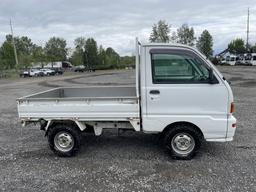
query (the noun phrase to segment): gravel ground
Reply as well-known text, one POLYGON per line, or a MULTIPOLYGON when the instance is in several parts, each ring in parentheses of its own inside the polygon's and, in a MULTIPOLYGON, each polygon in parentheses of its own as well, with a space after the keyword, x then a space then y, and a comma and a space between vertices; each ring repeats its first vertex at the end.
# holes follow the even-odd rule
POLYGON ((64 77, 48 77, 37 79, 21 79, 17 82, 9 80, 0 80, 0 191, 7 191, 112 191, 193 191, 256 191, 256 134, 255 130, 256 120, 256 67, 231 67, 227 66, 219 68, 231 82, 235 97, 236 109, 235 115, 238 120, 238 127, 234 141, 227 143, 205 143, 195 158, 189 161, 173 161, 157 142, 157 136, 138 133, 125 132, 118 136, 116 132, 106 132, 101 137, 89 136, 84 136, 81 149, 75 158, 58 158, 50 150, 43 132, 36 126, 29 126, 22 129, 17 116, 17 112, 15 98, 54 87, 63 86, 104 85, 127 85, 134 84, 134 71, 116 71, 88 73, 64 77))

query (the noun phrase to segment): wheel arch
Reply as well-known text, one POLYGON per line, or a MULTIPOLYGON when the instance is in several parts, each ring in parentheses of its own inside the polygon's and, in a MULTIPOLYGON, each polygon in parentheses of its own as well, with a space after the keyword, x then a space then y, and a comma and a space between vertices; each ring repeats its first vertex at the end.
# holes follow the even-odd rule
POLYGON ((185 121, 177 121, 179 122, 174 122, 166 126, 163 130, 161 134, 162 134, 163 137, 167 132, 168 131, 173 128, 179 125, 188 125, 192 127, 201 135, 202 139, 204 139, 204 135, 202 131, 198 126, 193 123, 185 121))
POLYGON ((56 126, 57 124, 61 124, 71 126, 75 128, 80 131, 83 131, 86 127, 82 122, 70 120, 51 120, 49 121, 48 121, 46 126, 45 129, 45 136, 49 135, 48 134, 48 131, 52 128, 56 126))

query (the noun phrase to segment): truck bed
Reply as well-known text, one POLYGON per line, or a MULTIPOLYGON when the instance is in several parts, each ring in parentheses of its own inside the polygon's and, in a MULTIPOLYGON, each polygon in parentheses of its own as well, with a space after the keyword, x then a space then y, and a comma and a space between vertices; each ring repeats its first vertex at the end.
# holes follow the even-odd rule
POLYGON ((91 120, 92 121, 96 120, 99 121, 124 121, 133 118, 139 118, 139 105, 138 98, 136 95, 136 87, 85 87, 83 88, 58 88, 27 96, 17 99, 19 118, 27 120, 36 121, 42 118, 46 120, 55 119, 73 119, 83 121, 91 120))

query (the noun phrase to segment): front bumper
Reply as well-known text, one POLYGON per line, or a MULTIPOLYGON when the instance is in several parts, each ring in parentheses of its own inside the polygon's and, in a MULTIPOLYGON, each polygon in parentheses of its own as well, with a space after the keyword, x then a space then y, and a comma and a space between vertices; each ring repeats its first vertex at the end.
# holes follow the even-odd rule
POLYGON ((231 114, 231 116, 230 114, 228 118, 227 133, 226 138, 234 137, 236 129, 236 123, 237 121, 235 117, 231 114))
POLYGON ((231 114, 231 116, 230 114, 227 120, 227 128, 226 137, 224 138, 214 138, 206 139, 206 141, 213 142, 224 142, 233 141, 233 138, 235 134, 236 128, 236 123, 237 121, 235 117, 231 114))

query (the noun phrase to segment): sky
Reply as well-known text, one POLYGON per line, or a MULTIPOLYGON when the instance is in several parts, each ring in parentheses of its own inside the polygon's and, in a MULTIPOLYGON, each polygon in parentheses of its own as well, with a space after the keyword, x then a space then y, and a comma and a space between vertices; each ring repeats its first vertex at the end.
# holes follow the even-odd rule
POLYGON ((27 36, 31 38, 33 42, 39 45, 44 45, 47 40, 53 36, 61 37, 67 40, 68 47, 74 47, 73 42, 76 37, 95 38, 98 44, 102 44, 104 48, 112 47, 121 55, 132 55, 134 52, 134 45, 135 37, 139 37, 142 42, 147 42, 152 29, 152 25, 160 20, 164 20, 171 25, 171 33, 185 23, 194 28, 196 37, 198 37, 205 28, 212 34, 214 41, 214 47, 215 54, 224 50, 232 39, 239 38, 246 40, 246 30, 247 10, 250 6, 250 32, 249 41, 252 45, 256 43, 256 0, 191 0, 174 0, 90 0, 0 0, 0 43, 4 42, 6 34, 10 34, 10 28, 9 21, 12 20, 15 36, 27 36))

